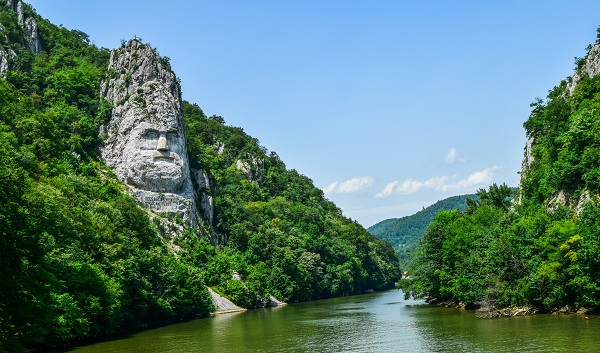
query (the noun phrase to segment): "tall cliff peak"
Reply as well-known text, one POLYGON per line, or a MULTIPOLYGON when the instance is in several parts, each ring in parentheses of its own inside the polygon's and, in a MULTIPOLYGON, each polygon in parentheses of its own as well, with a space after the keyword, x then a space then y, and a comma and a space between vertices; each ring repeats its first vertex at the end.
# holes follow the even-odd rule
POLYGON ((101 148, 101 155, 107 165, 113 169, 117 176, 131 188, 135 197, 148 208, 156 212, 181 216, 187 225, 195 227, 198 223, 198 215, 188 159, 180 91, 175 74, 171 70, 167 61, 159 56, 150 46, 132 38, 120 48, 111 52, 108 77, 102 82, 100 88, 102 97, 113 105, 111 120, 100 130, 105 140, 101 148))

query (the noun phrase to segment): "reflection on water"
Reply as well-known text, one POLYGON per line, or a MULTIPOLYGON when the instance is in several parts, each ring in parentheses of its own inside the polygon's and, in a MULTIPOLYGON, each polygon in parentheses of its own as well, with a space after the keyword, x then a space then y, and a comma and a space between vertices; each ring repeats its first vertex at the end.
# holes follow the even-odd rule
POLYGON ((268 309, 250 310, 246 312, 226 314, 142 332, 128 338, 75 348, 71 352, 138 352, 142 353, 165 352, 413 352, 592 352, 600 349, 600 317, 592 316, 588 322, 580 315, 541 315, 495 319, 479 319, 470 311, 448 308, 432 307, 420 301, 404 300, 400 291, 387 292, 309 302, 268 309))
POLYGON ((426 343, 426 350, 437 352, 461 351, 467 352, 597 352, 600 348, 600 316, 590 316, 591 320, 586 322, 584 315, 540 315, 492 319, 477 319, 472 312, 462 310, 443 308, 428 308, 419 312, 415 317, 419 327, 419 334, 426 343))

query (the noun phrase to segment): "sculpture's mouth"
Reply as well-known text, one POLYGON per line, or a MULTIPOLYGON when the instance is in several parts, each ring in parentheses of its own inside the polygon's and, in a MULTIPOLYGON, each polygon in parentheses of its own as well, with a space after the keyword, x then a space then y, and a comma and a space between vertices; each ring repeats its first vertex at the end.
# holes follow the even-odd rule
POLYGON ((156 160, 165 160, 170 161, 174 160, 176 155, 174 152, 162 151, 154 151, 153 154, 153 158, 156 160))

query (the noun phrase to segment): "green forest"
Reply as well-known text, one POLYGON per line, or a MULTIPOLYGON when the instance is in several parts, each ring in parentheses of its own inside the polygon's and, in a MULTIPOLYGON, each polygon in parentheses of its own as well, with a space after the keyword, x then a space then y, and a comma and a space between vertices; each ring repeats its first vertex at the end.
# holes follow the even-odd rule
POLYGON ((0 6, 0 52, 17 54, 9 57, 10 68, 0 80, 0 250, 0 351, 21 351, 64 345, 207 315, 213 308, 207 285, 246 309, 254 307, 258 299, 272 295, 283 301, 294 302, 360 293, 392 287, 400 275, 396 254, 389 243, 376 238, 356 222, 343 217, 339 208, 325 198, 307 177, 287 168, 275 152, 269 152, 240 128, 227 126, 221 116, 206 117, 197 104, 184 102, 187 145, 192 165, 208 172, 216 187, 210 191, 215 201, 215 224, 207 229, 188 229, 177 239, 165 239, 160 232, 160 222, 126 193, 127 188, 99 158, 98 147, 102 142, 98 128, 110 118, 111 106, 100 100, 99 83, 106 78, 110 50, 92 45, 86 33, 52 24, 35 13, 29 5, 23 4, 24 14, 37 22, 42 51, 34 54, 26 45, 28 38, 13 9, 3 2, 0 6), (260 172, 250 178, 234 167, 238 160, 263 160, 260 172), (209 242, 209 232, 215 232, 223 242, 216 246, 209 242), (242 280, 232 280, 232 271, 238 272, 242 280), (226 146, 221 154, 217 146, 226 146))
POLYGON ((439 201, 431 205, 412 215, 400 218, 386 219, 366 229, 379 238, 389 242, 397 252, 400 264, 403 271, 408 269, 417 246, 423 234, 438 212, 445 210, 454 210, 465 211, 467 204, 467 199, 477 200, 477 196, 473 194, 453 196, 439 201))
POLYGON ((588 56, 576 59, 576 74, 550 90, 546 100, 537 99, 531 104, 532 112, 524 127, 532 145, 530 161, 521 174, 521 186, 515 192, 505 185, 496 185, 478 191, 479 201, 470 201, 466 211, 443 211, 438 213, 420 242, 412 265, 410 278, 400 283, 406 292, 420 297, 428 297, 430 301, 460 304, 470 308, 528 306, 543 312, 561 310, 572 311, 577 309, 598 310, 600 302, 600 203, 597 196, 600 190, 600 75, 590 77, 586 65, 600 61, 597 44, 587 48, 588 56))

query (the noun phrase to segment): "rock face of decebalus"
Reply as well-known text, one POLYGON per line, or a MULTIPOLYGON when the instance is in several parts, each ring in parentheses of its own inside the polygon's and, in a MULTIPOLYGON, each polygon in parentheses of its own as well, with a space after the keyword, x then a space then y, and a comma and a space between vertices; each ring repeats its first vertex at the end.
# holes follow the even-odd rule
POLYGON ((190 170, 184 133, 184 125, 180 92, 175 75, 166 63, 150 46, 133 39, 120 48, 112 51, 109 66, 109 77, 101 83, 101 96, 113 105, 111 118, 101 130, 101 134, 105 139, 100 151, 107 165, 112 168, 116 175, 130 187, 136 199, 154 212, 180 216, 188 226, 196 227, 198 223, 198 212, 196 208, 195 197, 190 175, 190 170))

